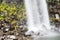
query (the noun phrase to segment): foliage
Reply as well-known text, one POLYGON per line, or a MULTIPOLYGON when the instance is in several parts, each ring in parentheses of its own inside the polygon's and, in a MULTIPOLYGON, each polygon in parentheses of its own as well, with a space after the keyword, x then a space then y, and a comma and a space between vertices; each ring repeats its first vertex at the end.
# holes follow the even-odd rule
POLYGON ((49 2, 56 2, 60 3, 60 0, 46 0, 49 2))
MULTIPOLYGON (((18 27, 22 21, 19 20, 26 20, 25 7, 22 5, 18 6, 15 4, 8 4, 4 2, 0 4, 0 12, 2 12, 2 14, 0 14, 0 20, 4 20, 2 21, 7 20, 14 28, 15 26, 15 30, 17 25, 18 27)), ((6 23, 6 24, 10 25, 7 23, 6 23)))
POLYGON ((0 15, 0 20, 3 20, 4 18, 4 16, 2 15, 0 15))

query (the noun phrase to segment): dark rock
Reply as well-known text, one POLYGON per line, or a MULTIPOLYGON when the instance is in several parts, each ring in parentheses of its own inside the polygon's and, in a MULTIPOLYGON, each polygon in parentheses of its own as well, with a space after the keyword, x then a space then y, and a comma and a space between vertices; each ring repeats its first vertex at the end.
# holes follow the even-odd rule
POLYGON ((4 37, 6 34, 3 34, 4 37))
POLYGON ((4 20, 4 23, 10 23, 8 21, 4 20))
POLYGON ((3 28, 3 32, 5 33, 9 31, 9 28, 3 28), (7 29, 8 29, 8 30, 7 31, 7 29))
POLYGON ((26 35, 24 34, 25 37, 32 36, 30 35, 26 35))
POLYGON ((4 38, 0 39, 3 40, 4 40, 4 38))
POLYGON ((9 31, 13 31, 15 28, 14 27, 10 27, 9 31))
POLYGON ((12 39, 15 40, 19 40, 17 39, 12 39))
POLYGON ((10 33, 10 35, 14 35, 14 33, 10 33))
POLYGON ((2 1, 4 0, 0 0, 0 3, 4 2, 2 1))

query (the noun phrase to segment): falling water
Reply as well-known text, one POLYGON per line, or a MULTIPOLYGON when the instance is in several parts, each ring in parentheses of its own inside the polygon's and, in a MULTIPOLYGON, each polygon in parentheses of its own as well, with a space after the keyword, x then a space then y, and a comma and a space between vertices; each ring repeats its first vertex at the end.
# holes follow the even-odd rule
POLYGON ((54 32, 50 32, 51 31, 51 26, 50 27, 49 14, 48 14, 47 3, 46 3, 46 0, 25 0, 25 6, 26 6, 26 10, 27 12, 26 13, 27 14, 27 27, 28 27, 28 32, 26 34, 32 33, 31 35, 33 35, 33 33, 35 34, 38 34, 39 32, 42 33, 43 35, 47 35, 45 34, 46 33, 50 35, 52 34, 53 36, 54 32), (32 33, 32 32, 34 32, 32 33))

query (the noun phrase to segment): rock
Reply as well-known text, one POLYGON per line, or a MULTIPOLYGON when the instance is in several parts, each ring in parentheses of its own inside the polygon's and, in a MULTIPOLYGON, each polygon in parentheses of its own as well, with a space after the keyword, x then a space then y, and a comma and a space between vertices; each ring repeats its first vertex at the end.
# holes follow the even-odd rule
POLYGON ((12 39, 16 39, 17 38, 13 35, 10 35, 6 36, 12 39))
POLYGON ((10 35, 14 35, 14 33, 10 33, 10 35))
POLYGON ((3 35, 3 31, 0 30, 0 36, 2 36, 3 35))
POLYGON ((10 27, 9 30, 9 31, 13 31, 15 28, 14 27, 10 27))
POLYGON ((3 40, 4 40, 4 38, 0 39, 3 40))
POLYGON ((0 0, 0 4, 2 1, 4 0, 0 0))
POLYGON ((7 31, 9 31, 9 28, 4 29, 7 31))
POLYGON ((17 37, 19 34, 20 33, 16 33, 17 37))
POLYGON ((19 40, 17 39, 12 39, 15 40, 19 40))

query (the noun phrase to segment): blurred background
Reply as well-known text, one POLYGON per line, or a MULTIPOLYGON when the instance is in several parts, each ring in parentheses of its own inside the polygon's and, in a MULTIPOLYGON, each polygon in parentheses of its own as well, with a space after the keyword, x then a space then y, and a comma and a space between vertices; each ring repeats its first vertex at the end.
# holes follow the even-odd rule
MULTIPOLYGON (((26 21, 28 20, 26 19, 26 10, 25 10, 24 0, 0 0, 0 39, 2 39, 2 40, 5 39, 6 40, 7 38, 10 38, 11 36, 10 35, 15 35, 12 37, 13 40, 13 38, 17 40, 26 40, 29 39, 32 40, 32 38, 30 37, 31 35, 26 36, 24 33, 29 29, 26 28, 27 25, 26 25, 26 21), (3 36, 4 38, 1 38, 3 36), (15 37, 15 36, 17 36, 15 37), (9 37, 8 36, 9 36, 9 37), (21 37, 21 38, 20 38, 21 37)), ((46 0, 48 5, 48 11, 49 11, 49 19, 50 19, 50 23, 52 26, 55 26, 57 29, 54 30, 59 31, 60 28, 60 0, 46 0), (58 30, 57 29, 58 29, 58 30)), ((9 40, 9 39, 8 39, 9 40)), ((11 40, 11 39, 10 39, 11 40)))

